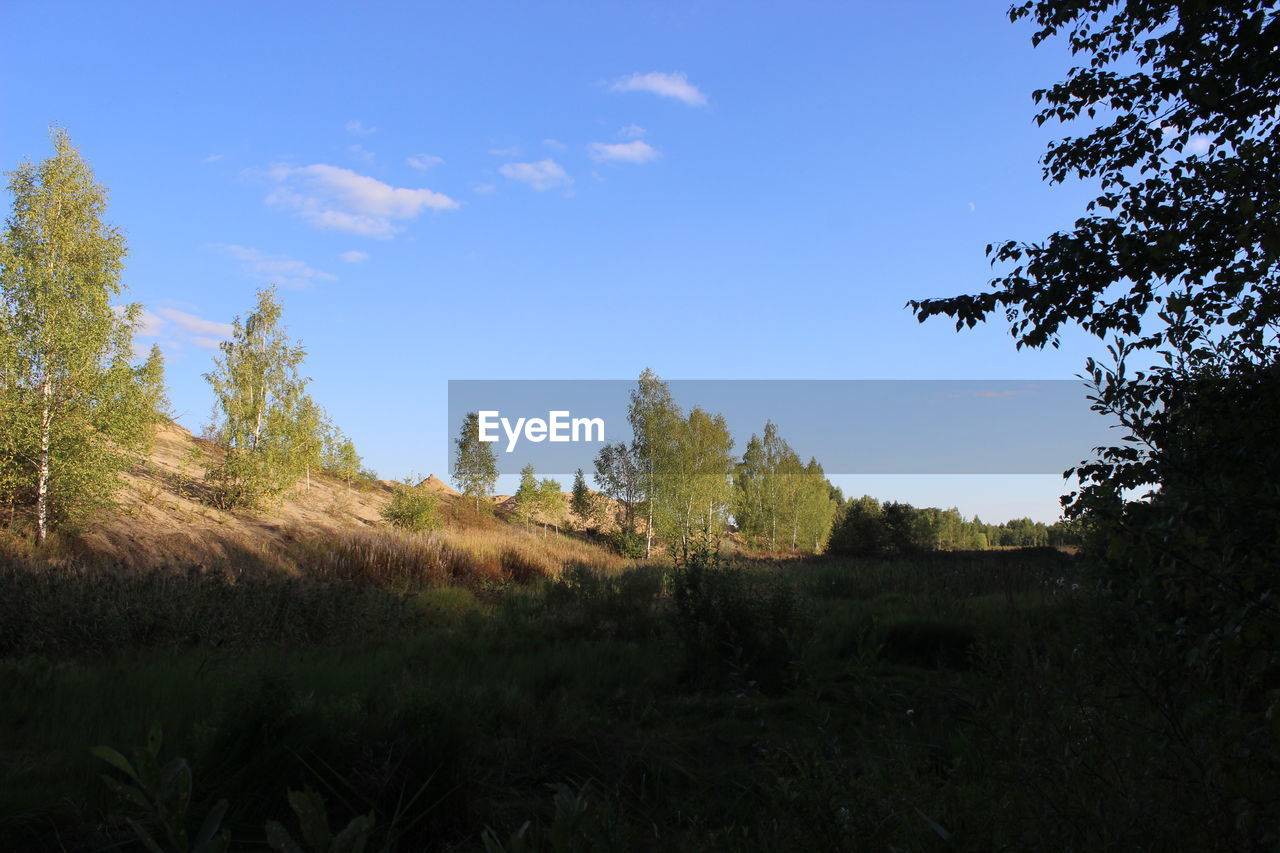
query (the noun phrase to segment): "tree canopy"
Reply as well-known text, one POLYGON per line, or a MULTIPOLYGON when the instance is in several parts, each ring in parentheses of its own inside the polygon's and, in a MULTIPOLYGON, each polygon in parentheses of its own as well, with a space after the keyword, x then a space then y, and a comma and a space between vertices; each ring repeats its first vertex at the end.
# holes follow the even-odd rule
POLYGON ((155 346, 141 365, 135 364, 132 335, 140 317, 140 306, 113 303, 124 289, 120 278, 127 249, 122 231, 104 221, 108 196, 64 129, 53 129, 54 155, 36 164, 26 160, 7 176, 13 205, 0 241, 0 411, 5 427, 0 432, 0 501, 33 510, 37 541, 44 541, 51 526, 78 523, 94 510, 109 504, 120 483, 119 474, 149 443, 164 402, 162 356, 155 346))

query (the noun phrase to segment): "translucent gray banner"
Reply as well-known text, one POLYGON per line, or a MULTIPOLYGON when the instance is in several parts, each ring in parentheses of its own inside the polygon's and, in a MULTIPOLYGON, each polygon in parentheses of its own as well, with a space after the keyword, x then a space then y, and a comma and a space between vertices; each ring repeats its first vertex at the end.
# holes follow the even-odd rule
MULTIPOLYGON (((1090 410, 1082 382, 1073 380, 672 380, 666 384, 686 415, 694 406, 724 416, 735 441, 734 452, 740 455, 752 433, 760 435, 768 419, 778 426, 779 433, 805 461, 814 456, 828 474, 1057 474, 1091 456, 1094 446, 1118 443, 1121 435, 1111 421, 1090 410)), ((511 474, 532 463, 539 474, 568 475, 580 467, 589 473, 603 443, 630 442, 633 434, 627 416, 634 380, 450 380, 448 398, 450 464, 465 415, 476 411, 498 461, 500 473, 511 474)))

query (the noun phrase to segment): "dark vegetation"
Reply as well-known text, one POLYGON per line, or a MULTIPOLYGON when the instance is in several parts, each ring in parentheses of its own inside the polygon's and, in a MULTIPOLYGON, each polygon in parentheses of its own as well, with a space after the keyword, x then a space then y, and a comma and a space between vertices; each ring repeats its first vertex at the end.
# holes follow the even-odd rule
POLYGON ((602 573, 583 566, 521 584, 502 579, 381 576, 378 569, 282 578, 12 567, 0 576, 4 608, 0 834, 11 849, 81 850, 137 846, 138 828, 162 838, 159 809, 131 802, 98 777, 130 781, 89 750, 108 744, 136 763, 154 726, 162 733, 156 766, 181 756, 193 779, 184 828, 191 838, 223 799, 231 849, 266 849, 268 820, 300 833, 290 792, 316 791, 334 833, 367 814, 370 849, 777 849, 1082 848, 1204 837, 1204 789, 1171 781, 1198 754, 1136 751, 1095 710, 1108 692, 1134 707, 1133 724, 1151 723, 1093 628, 1099 601, 1064 553, 1045 549, 927 555, 913 560, 742 562, 720 564, 698 555, 676 569, 646 566, 602 573))
MULTIPOLYGON (((1085 524, 1078 521, 1059 521, 1048 525, 1025 518, 998 524, 983 523, 979 518, 966 519, 955 509, 919 508, 903 502, 877 500, 868 495, 839 502, 825 550, 829 554, 865 557, 905 556, 937 551, 1048 547, 1078 549, 1083 543, 1085 524)), ((835 490, 838 501, 843 497, 835 490)))

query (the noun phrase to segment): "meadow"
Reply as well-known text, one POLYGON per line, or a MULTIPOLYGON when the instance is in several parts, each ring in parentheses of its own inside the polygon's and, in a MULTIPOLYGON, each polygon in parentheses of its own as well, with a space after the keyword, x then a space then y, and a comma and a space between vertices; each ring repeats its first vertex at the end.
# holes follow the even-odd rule
POLYGON ((309 850, 413 850, 764 850, 1093 849, 1184 832, 1148 777, 1152 756, 1116 747, 1131 736, 1091 710, 1107 691, 1106 650, 1090 648, 1096 602, 1079 561, 1051 549, 939 553, 899 560, 695 558, 677 566, 581 562, 591 547, 575 539, 510 530, 507 544, 476 552, 449 535, 383 532, 345 536, 301 574, 237 573, 229 569, 131 571, 100 565, 41 567, 14 560, 0 575, 0 844, 20 850, 140 849, 143 832, 163 850, 196 850, 211 813, 235 850, 284 849, 281 828, 309 850), (127 774, 91 751, 105 744, 118 750, 139 774, 153 752, 157 776, 135 796, 120 793, 127 774))

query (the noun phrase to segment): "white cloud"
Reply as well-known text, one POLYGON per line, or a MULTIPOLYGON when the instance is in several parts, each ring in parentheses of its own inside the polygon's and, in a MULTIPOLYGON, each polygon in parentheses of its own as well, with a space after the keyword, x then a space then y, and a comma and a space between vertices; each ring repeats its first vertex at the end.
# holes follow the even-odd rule
POLYGON ((618 80, 610 86, 612 92, 647 92, 664 97, 674 98, 692 106, 703 106, 707 104, 707 98, 696 86, 688 82, 686 75, 682 72, 674 73, 651 72, 647 73, 636 73, 618 80))
POLYGON ((427 189, 397 188, 347 169, 323 164, 315 164, 302 167, 275 166, 269 174, 281 186, 266 198, 269 204, 293 209, 306 221, 318 228, 341 230, 377 238, 389 238, 402 229, 393 220, 412 220, 425 210, 446 210, 458 208, 458 203, 446 195, 427 189))
POLYGON ((1210 147, 1210 140, 1208 136, 1202 135, 1196 135, 1191 138, 1187 147, 1193 154, 1202 155, 1208 152, 1210 147))
POLYGON ((474 192, 481 194, 493 194, 496 190, 496 186, 491 183, 483 183, 474 187, 474 192))
POLYGON ((971 212, 976 212, 976 205, 974 202, 970 201, 969 203, 968 201, 968 206, 971 212))
POLYGON ((186 344, 209 350, 217 350, 220 343, 230 338, 233 328, 231 324, 208 320, 193 314, 169 307, 157 307, 154 312, 144 308, 139 315, 139 323, 135 330, 132 347, 135 357, 141 359, 147 357, 153 343, 158 343, 164 351, 171 354, 181 352, 186 344))
POLYGON ((426 153, 421 153, 408 157, 406 160, 407 164, 413 168, 422 171, 427 171, 434 167, 443 163, 443 158, 426 153))
POLYGON ((145 309, 143 309, 139 317, 139 324, 135 330, 135 337, 144 338, 155 338, 161 336, 165 322, 163 318, 145 309))
POLYGON ((647 133, 646 129, 636 124, 632 123, 620 129, 616 135, 625 139, 638 139, 642 137, 647 133))
POLYGON ((541 191, 571 184, 572 180, 558 163, 550 158, 535 162, 518 162, 506 163, 499 168, 499 172, 509 178, 526 184, 535 190, 541 191))
POLYGON ((542 145, 556 151, 565 151, 567 146, 563 143, 553 138, 547 138, 542 140, 542 145))
POLYGON ((490 155, 501 157, 517 157, 522 155, 522 149, 518 146, 511 146, 504 148, 491 148, 487 150, 490 155))
POLYGON ((166 307, 156 308, 156 312, 172 323, 197 346, 207 349, 216 349, 219 342, 230 338, 233 328, 231 324, 207 320, 196 315, 166 307))
POLYGON ((371 161, 375 155, 370 151, 358 144, 354 144, 347 147, 348 152, 355 158, 365 162, 371 161))
POLYGON ((332 274, 312 267, 304 261, 295 259, 282 255, 272 255, 256 249, 234 245, 227 245, 222 247, 229 256, 240 262, 245 271, 252 277, 265 282, 274 283, 289 287, 304 287, 318 280, 333 280, 337 278, 332 274))
POLYGON ((659 151, 640 139, 629 142, 609 144, 597 142, 592 142, 587 146, 589 155, 595 162, 605 162, 639 164, 650 162, 659 156, 659 151))
POLYGON ((345 127, 346 131, 353 134, 363 136, 371 135, 377 131, 377 127, 373 127, 365 126, 361 120, 354 119, 346 122, 345 127))
POLYGON ((356 250, 351 250, 340 253, 338 257, 343 261, 347 263, 359 263, 368 259, 369 255, 364 252, 356 250))

